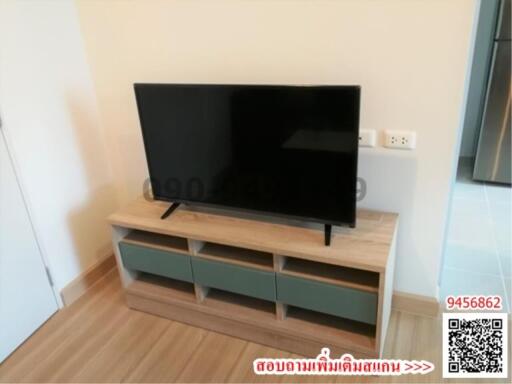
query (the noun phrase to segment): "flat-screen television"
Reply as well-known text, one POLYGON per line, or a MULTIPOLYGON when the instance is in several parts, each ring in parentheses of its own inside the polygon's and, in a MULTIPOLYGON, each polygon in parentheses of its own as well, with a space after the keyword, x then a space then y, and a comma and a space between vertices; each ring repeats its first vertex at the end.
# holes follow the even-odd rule
POLYGON ((206 84, 135 84, 135 93, 154 199, 188 204, 237 209, 250 212, 268 214, 334 225, 355 225, 360 91, 360 86, 215 85, 206 84))

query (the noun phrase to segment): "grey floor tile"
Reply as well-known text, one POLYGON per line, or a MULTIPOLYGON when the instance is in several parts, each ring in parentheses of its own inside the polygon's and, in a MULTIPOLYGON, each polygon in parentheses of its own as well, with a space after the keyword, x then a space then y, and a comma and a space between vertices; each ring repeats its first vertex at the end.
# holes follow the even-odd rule
POLYGON ((503 297, 505 307, 503 311, 512 311, 512 290, 511 286, 512 266, 512 189, 506 186, 480 183, 472 181, 472 168, 470 164, 464 164, 458 168, 457 182, 454 191, 450 215, 441 286, 441 297, 442 301, 448 295, 499 295, 503 297))
POLYGON ((450 242, 454 242, 464 244, 470 247, 474 247, 491 251, 495 251, 495 237, 493 234, 493 225, 491 220, 483 215, 476 215, 473 213, 461 213, 453 212, 450 220, 447 240, 450 242))
POLYGON ((492 274, 497 276, 501 276, 501 270, 497 254, 494 249, 483 249, 463 243, 449 243, 447 245, 445 257, 445 266, 449 268, 456 268, 462 270, 478 273, 492 274))
POLYGON ((493 223, 497 224, 501 226, 505 226, 504 230, 510 230, 512 227, 512 205, 505 203, 494 202, 490 202, 489 207, 489 214, 493 223))
POLYGON ((506 278, 504 279, 508 301, 508 312, 511 313, 512 313, 512 279, 510 278, 506 278))
POLYGON ((512 250, 508 249, 510 250, 501 250, 499 251, 499 255, 501 266, 501 268, 505 277, 510 278, 512 277, 512 250))
POLYGON ((512 204, 512 187, 508 186, 493 184, 486 184, 485 187, 486 193, 488 198, 491 203, 501 203, 512 204))
MULTIPOLYGON (((444 303, 445 296, 452 295, 500 295, 505 303, 505 292, 502 278, 497 276, 458 270, 459 269, 445 268, 443 272, 443 280, 441 284, 441 298, 444 303)), ((502 310, 504 311, 508 311, 508 306, 502 310)))
POLYGON ((454 187, 453 198, 456 199, 464 199, 482 201, 482 202, 486 201, 486 196, 484 186, 483 184, 472 182, 474 181, 457 181, 454 187))

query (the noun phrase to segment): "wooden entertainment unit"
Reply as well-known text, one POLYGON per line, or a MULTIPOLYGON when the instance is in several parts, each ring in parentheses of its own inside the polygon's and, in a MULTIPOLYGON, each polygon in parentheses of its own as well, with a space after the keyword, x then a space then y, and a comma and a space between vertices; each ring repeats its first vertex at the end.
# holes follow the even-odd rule
POLYGON ((333 228, 331 246, 325 246, 323 226, 275 219, 264 221, 222 213, 181 208, 164 220, 159 219, 169 204, 140 198, 108 217, 113 229, 113 240, 117 264, 126 295, 127 304, 132 308, 306 356, 317 356, 323 346, 331 347, 332 356, 347 352, 359 357, 381 357, 391 309, 396 238, 398 219, 397 214, 358 210, 356 228, 333 228))

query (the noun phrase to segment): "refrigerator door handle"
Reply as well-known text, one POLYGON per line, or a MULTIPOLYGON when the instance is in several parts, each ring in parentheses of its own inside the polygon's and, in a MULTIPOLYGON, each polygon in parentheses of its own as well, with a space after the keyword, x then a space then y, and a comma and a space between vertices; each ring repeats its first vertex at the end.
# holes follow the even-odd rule
POLYGON ((498 22, 495 39, 498 40, 511 40, 511 0, 501 0, 500 8, 498 18, 498 22))

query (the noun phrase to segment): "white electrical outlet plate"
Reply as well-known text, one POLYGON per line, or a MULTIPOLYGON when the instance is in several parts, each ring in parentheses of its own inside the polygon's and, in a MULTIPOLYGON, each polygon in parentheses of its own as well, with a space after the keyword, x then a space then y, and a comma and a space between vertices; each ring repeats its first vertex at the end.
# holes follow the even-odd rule
POLYGON ((376 130, 370 129, 360 129, 359 134, 359 146, 362 147, 375 147, 376 145, 376 140, 377 136, 376 134, 376 130))
POLYGON ((416 132, 412 131, 401 131, 385 130, 385 137, 384 146, 388 148, 401 149, 414 149, 416 146, 416 132))

